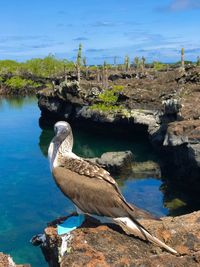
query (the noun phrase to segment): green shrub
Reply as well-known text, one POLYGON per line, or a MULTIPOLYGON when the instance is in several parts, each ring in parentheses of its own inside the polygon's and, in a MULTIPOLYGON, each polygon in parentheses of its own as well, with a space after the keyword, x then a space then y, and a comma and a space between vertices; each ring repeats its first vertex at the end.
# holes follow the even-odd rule
POLYGON ((95 110, 100 111, 107 113, 114 112, 119 112, 123 109, 121 108, 123 107, 114 105, 109 105, 102 103, 97 103, 99 104, 95 104, 90 107, 91 110, 95 110))
POLYGON ((107 89, 103 92, 99 94, 98 98, 101 102, 102 103, 95 104, 91 106, 92 111, 93 110, 97 110, 105 112, 116 112, 121 110, 121 106, 116 105, 118 98, 118 93, 122 91, 124 87, 119 85, 117 86, 113 86, 113 88, 111 89, 107 89))
POLYGON ((158 71, 166 69, 167 65, 160 62, 153 62, 154 71, 155 70, 157 70, 158 71))
POLYGON ((52 55, 50 55, 42 59, 38 58, 32 59, 25 62, 25 68, 27 71, 27 72, 32 74, 32 75, 44 77, 53 77, 61 75, 63 75, 65 71, 69 71, 74 69, 74 63, 67 60, 61 60, 57 59, 52 55))
POLYGON ((12 73, 10 74, 15 74, 19 67, 20 67, 20 63, 17 62, 13 60, 0 60, 0 74, 4 75, 5 74, 12 73))
POLYGON ((22 88, 28 87, 37 88, 41 86, 41 84, 33 81, 29 79, 25 79, 18 76, 13 76, 15 77, 12 77, 5 81, 5 85, 13 89, 18 90, 22 88))
POLYGON ((70 71, 74 69, 74 63, 65 59, 64 60, 60 60, 56 58, 52 55, 50 55, 42 59, 38 58, 32 59, 22 63, 17 62, 13 60, 0 60, 0 74, 2 75, 9 74, 18 75, 20 76, 26 73, 41 77, 53 77, 57 76, 62 75, 66 72, 64 71, 70 71))

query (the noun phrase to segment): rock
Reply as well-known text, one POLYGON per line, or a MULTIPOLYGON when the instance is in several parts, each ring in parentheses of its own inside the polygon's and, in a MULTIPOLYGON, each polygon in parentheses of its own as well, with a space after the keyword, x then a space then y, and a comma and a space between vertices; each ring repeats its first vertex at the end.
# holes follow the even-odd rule
POLYGON ((98 87, 92 87, 88 94, 89 97, 97 97, 102 91, 102 89, 98 87))
POLYGON ((175 115, 179 113, 181 108, 181 105, 177 99, 170 99, 162 101, 162 103, 164 107, 164 114, 167 115, 175 115))
POLYGON ((74 266, 131 266, 142 267, 140 266, 151 267, 157 266, 164 267, 186 267, 184 266, 197 267, 200 265, 200 211, 186 215, 177 217, 166 217, 161 219, 161 221, 147 220, 141 220, 140 223, 146 227, 150 232, 170 246, 177 250, 180 255, 175 256, 148 242, 145 242, 135 237, 126 235, 119 227, 112 225, 103 225, 93 219, 87 218, 81 227, 71 232, 67 238, 58 236, 55 222, 45 229, 46 242, 41 246, 50 266, 59 266, 63 267, 74 266), (63 245, 62 250, 62 255, 60 254, 61 244, 63 245), (60 258, 60 264, 57 263, 60 258))
POLYGON ((200 121, 198 120, 188 120, 190 121, 185 121, 175 122, 169 123, 166 133, 164 142, 164 146, 176 146, 184 144, 199 144, 200 140, 200 121))
POLYGON ((188 152, 188 156, 191 161, 194 162, 195 165, 199 167, 200 167, 200 144, 190 144, 189 147, 188 152))
POLYGON ((55 98, 51 98, 41 97, 39 100, 38 104, 40 107, 41 111, 45 113, 46 112, 47 112, 53 115, 58 114, 60 113, 62 109, 63 101, 61 99, 55 98))
POLYGON ((102 154, 100 158, 88 158, 86 159, 92 162, 101 166, 107 170, 112 174, 119 174, 129 172, 131 171, 133 159, 133 155, 131 151, 122 151, 118 152, 107 152, 102 154))
POLYGON ((59 84, 61 85, 57 85, 55 88, 55 92, 57 93, 57 95, 64 99, 67 99, 67 95, 70 94, 74 96, 78 96, 81 89, 80 90, 80 86, 78 82, 79 81, 72 81, 70 82, 64 81, 59 84))
POLYGON ((31 267, 31 265, 29 264, 19 264, 19 265, 14 263, 14 262, 10 255, 7 255, 0 252, 0 267, 31 267))
POLYGON ((122 77, 121 73, 117 74, 119 73, 115 73, 110 75, 109 75, 108 79, 112 81, 119 80, 117 79, 122 79, 122 77))
POLYGON ((76 117, 78 119, 90 120, 94 122, 109 123, 114 123, 119 120, 118 116, 119 115, 112 112, 108 113, 106 113, 98 110, 94 110, 87 106, 85 106, 77 110, 76 117))
POLYGON ((161 176, 161 171, 159 165, 155 162, 151 161, 141 162, 134 162, 134 157, 131 151, 122 151, 120 152, 109 152, 102 154, 100 158, 87 158, 87 160, 91 161, 91 162, 99 165, 110 172, 113 175, 118 174, 124 174, 122 175, 129 174, 131 178, 132 177, 143 178, 149 177, 153 177, 160 178, 161 176))
POLYGON ((133 155, 131 151, 122 151, 120 152, 107 152, 103 154, 102 154, 100 158, 97 158, 96 163, 102 165, 103 167, 104 165, 106 169, 113 174, 118 174, 126 172, 131 170, 131 167, 133 159, 133 155))
POLYGON ((134 162, 132 165, 131 169, 134 176, 134 177, 141 178, 152 177, 161 178, 161 171, 159 165, 155 162, 151 161, 147 161, 145 162, 134 162))

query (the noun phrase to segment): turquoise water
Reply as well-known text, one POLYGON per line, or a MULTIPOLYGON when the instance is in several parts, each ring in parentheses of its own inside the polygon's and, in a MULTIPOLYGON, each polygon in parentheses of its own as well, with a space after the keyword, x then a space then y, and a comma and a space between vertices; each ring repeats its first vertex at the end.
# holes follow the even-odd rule
MULTIPOLYGON (((61 193, 54 183, 49 170, 49 165, 46 155, 49 142, 53 135, 52 129, 47 129, 41 130, 38 123, 40 112, 37 106, 37 102, 35 98, 21 98, 19 99, 1 99, 0 102, 0 166, 0 250, 11 255, 17 263, 31 263, 33 267, 42 267, 47 266, 44 260, 39 248, 32 246, 29 241, 33 235, 41 233, 48 222, 73 210, 73 206, 61 193)), ((139 137, 123 140, 121 136, 116 137, 94 133, 87 130, 74 129, 75 142, 74 151, 79 155, 87 157, 100 156, 104 151, 132 150, 136 156, 137 161, 151 160, 156 158, 149 144, 139 137)), ((118 181, 123 192, 128 200, 159 215, 167 214, 167 209, 163 208, 163 194, 158 190, 162 182, 154 178, 142 179, 127 179, 124 177, 118 181)))

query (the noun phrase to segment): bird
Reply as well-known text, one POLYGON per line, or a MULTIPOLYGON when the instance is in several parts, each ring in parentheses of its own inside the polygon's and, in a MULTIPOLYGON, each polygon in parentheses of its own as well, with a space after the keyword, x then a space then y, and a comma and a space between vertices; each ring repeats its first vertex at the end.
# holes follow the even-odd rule
POLYGON ((110 173, 100 166, 73 153, 73 135, 71 127, 69 123, 65 121, 58 121, 54 126, 55 135, 50 143, 48 151, 48 156, 50 164, 50 169, 55 182, 64 195, 72 201, 77 209, 78 213, 91 216, 98 216, 111 219, 114 223, 119 225, 127 234, 136 236, 143 240, 151 242, 161 247, 174 254, 177 254, 177 251, 170 247, 150 233, 138 220, 140 218, 151 219, 155 218, 151 214, 139 208, 132 204, 128 203, 120 191, 116 181, 110 174, 110 173))

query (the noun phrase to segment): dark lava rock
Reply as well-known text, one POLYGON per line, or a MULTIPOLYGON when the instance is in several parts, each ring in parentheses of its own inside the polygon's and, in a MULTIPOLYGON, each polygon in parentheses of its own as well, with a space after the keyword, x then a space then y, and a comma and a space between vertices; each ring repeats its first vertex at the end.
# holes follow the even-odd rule
POLYGON ((164 217, 161 221, 145 220, 140 221, 151 233, 178 251, 179 255, 175 256, 150 243, 141 240, 132 236, 127 236, 119 227, 112 225, 101 225, 95 220, 88 218, 79 229, 74 230, 66 239, 64 234, 62 237, 57 235, 57 229, 56 225, 59 221, 53 223, 45 229, 46 240, 42 247, 43 251, 50 266, 57 267, 85 266, 89 267, 106 266, 121 266, 152 267, 156 266, 163 267, 196 267, 200 266, 200 211, 174 218, 172 217, 164 217), (67 240, 67 243, 61 240, 67 240), (57 262, 59 257, 60 263, 57 262))
POLYGON ((118 152, 107 152, 102 154, 100 158, 97 158, 87 159, 103 167, 111 173, 114 174, 119 174, 124 173, 128 171, 131 171, 133 159, 133 155, 131 151, 122 151, 118 152))

